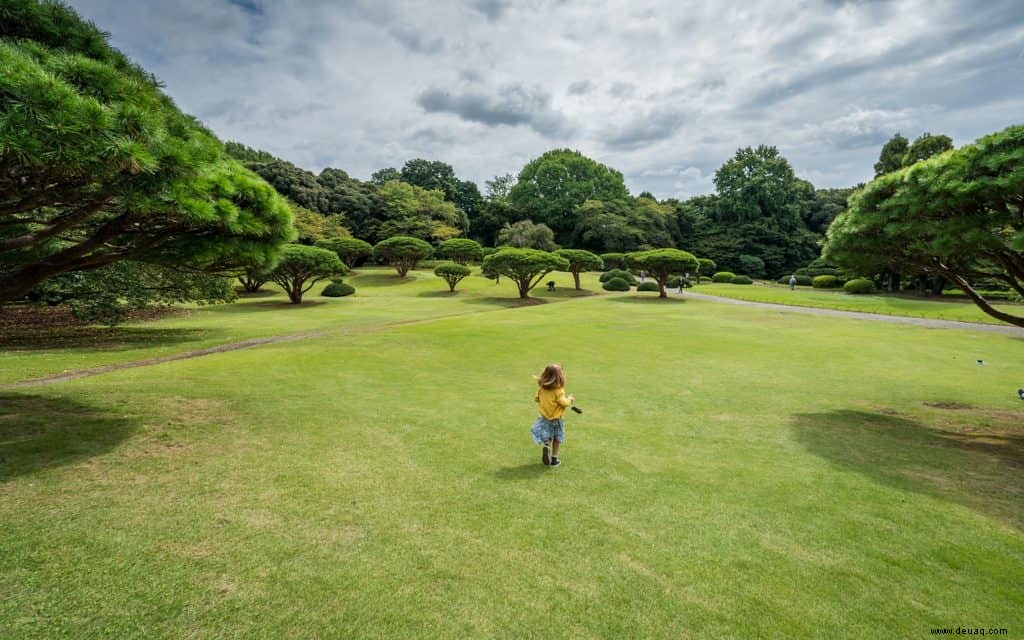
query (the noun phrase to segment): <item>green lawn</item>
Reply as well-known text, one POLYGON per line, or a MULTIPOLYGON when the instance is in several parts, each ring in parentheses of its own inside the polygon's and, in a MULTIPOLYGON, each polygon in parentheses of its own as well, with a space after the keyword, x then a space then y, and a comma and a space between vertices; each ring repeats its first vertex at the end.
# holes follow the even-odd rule
POLYGON ((137 345, 115 351, 87 346, 6 352, 6 380, 185 346, 162 336, 168 327, 198 332, 186 345, 282 332, 328 330, 319 337, 111 373, 57 385, 0 393, 0 638, 309 638, 927 637, 934 627, 999 627, 1024 634, 1024 405, 1015 394, 1024 383, 1024 340, 1001 335, 789 314, 766 314, 755 308, 627 294, 591 296, 526 306, 514 305, 512 285, 478 279, 456 296, 440 295, 441 281, 424 275, 402 285, 370 271, 353 279, 358 295, 298 309, 277 306, 275 297, 135 326, 137 345), (535 415, 532 376, 550 361, 562 362, 584 415, 569 417, 561 468, 543 468, 527 431, 535 415))
MULTIPOLYGON (((753 285, 739 285, 706 283, 693 288, 695 292, 750 301, 891 315, 958 321, 1005 324, 984 313, 970 301, 959 299, 915 298, 904 295, 874 294, 856 295, 848 294, 841 290, 825 290, 808 287, 798 287, 791 291, 786 285, 758 282, 753 285)), ((1024 317, 1024 305, 1002 303, 994 306, 1024 317)))

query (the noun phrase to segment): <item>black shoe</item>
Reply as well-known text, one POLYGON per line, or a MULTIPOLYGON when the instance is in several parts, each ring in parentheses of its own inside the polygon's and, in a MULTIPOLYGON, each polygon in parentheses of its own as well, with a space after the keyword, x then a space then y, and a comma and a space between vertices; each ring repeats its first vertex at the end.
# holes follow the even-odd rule
POLYGON ((542 463, 545 465, 551 465, 551 460, 549 456, 550 454, 550 443, 544 443, 542 453, 542 463))
POLYGON ((557 457, 552 457, 550 462, 550 466, 555 467, 560 465, 561 464, 561 460, 557 457))

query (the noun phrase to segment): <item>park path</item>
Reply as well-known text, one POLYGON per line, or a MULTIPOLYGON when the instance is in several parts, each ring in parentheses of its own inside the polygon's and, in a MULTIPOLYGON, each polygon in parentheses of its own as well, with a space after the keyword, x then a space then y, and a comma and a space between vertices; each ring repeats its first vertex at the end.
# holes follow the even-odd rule
POLYGON ((812 315, 859 319, 864 320, 921 326, 930 328, 972 330, 990 332, 1024 338, 1024 328, 1007 325, 1002 325, 901 316, 790 305, 742 300, 687 291, 683 294, 671 293, 675 296, 743 306, 749 306, 786 312, 812 315))

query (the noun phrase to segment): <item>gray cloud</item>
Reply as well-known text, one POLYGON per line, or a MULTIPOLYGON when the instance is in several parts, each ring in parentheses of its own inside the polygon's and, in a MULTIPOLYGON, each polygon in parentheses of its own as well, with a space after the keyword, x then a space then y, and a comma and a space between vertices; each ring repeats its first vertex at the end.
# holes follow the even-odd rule
POLYGON ((477 91, 465 91, 461 93, 452 93, 440 87, 436 87, 425 90, 418 97, 418 103, 426 112, 444 112, 454 114, 465 120, 482 124, 492 127, 502 125, 514 126, 526 125, 546 137, 561 137, 570 132, 571 128, 566 118, 559 112, 553 110, 550 105, 550 94, 542 88, 513 82, 500 88, 493 95, 477 91))
POLYGON ((69 0, 83 15, 111 34, 112 43, 159 77, 182 109, 202 119, 217 135, 266 150, 314 171, 333 165, 359 178, 418 156, 443 160, 477 183, 516 170, 551 147, 568 145, 623 172, 632 191, 649 190, 660 197, 684 197, 713 190, 713 172, 740 147, 774 143, 802 176, 820 187, 848 186, 871 178, 881 144, 897 130, 911 139, 925 131, 949 134, 958 145, 1019 122, 1024 111, 1024 3, 1019 0, 866 2, 831 0, 782 0, 723 3, 717 0, 667 1, 468 0, 425 4, 417 0, 262 0, 69 0))

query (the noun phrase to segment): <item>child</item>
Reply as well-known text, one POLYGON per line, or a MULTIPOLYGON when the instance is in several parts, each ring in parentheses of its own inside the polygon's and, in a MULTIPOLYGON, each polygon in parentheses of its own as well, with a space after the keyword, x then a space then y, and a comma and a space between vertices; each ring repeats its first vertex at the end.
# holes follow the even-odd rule
POLYGON ((551 466, 558 466, 562 463, 558 457, 560 445, 564 440, 564 427, 563 416, 566 409, 571 406, 574 399, 573 395, 566 396, 564 391, 565 375, 561 365, 552 364, 547 366, 539 376, 535 376, 538 386, 535 400, 539 405, 539 415, 531 429, 531 434, 535 442, 543 446, 542 463, 551 466))

